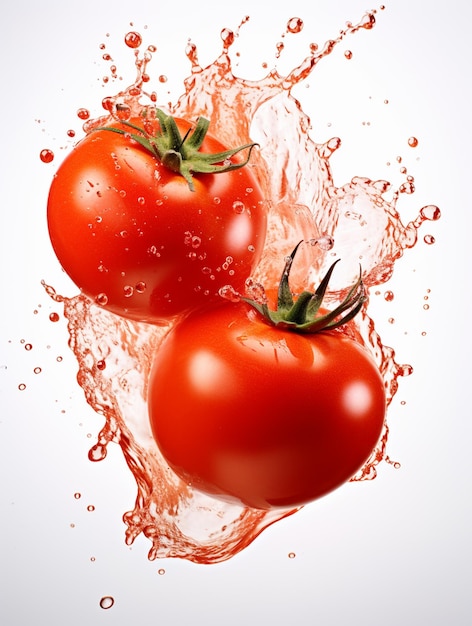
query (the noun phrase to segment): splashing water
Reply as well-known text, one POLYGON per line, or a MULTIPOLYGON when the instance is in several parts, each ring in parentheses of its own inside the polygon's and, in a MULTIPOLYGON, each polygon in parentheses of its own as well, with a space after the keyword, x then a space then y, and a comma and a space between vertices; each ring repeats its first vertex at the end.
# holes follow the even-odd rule
MULTIPOLYGON (((292 94, 292 88, 307 78, 319 62, 348 35, 375 26, 375 11, 366 14, 357 25, 349 23, 336 39, 327 41, 322 50, 312 43, 309 55, 285 77, 274 70, 256 82, 233 76, 230 51, 236 34, 227 28, 222 31, 222 54, 206 68, 199 66, 197 46, 190 42, 185 50, 192 70, 185 82, 185 91, 175 105, 167 106, 171 114, 192 119, 202 115, 211 120, 214 135, 230 146, 256 141, 261 145, 252 166, 270 203, 268 240, 262 260, 252 280, 254 285, 276 286, 281 261, 301 238, 307 242, 291 276, 295 291, 306 285, 307 273, 314 284, 336 257, 343 257, 343 270, 337 271, 331 299, 336 299, 354 281, 360 261, 367 290, 390 279, 397 259, 417 242, 417 232, 423 221, 439 219, 439 209, 433 205, 422 208, 416 219, 404 226, 395 206, 404 188, 394 192, 392 201, 384 197, 391 184, 358 176, 342 187, 334 186, 329 158, 341 146, 339 137, 317 145, 309 135, 310 121, 292 94)), ((92 462, 105 459, 110 442, 119 444, 138 487, 134 510, 124 513, 127 545, 142 533, 152 542, 148 558, 177 557, 200 563, 214 563, 230 558, 251 543, 266 527, 296 510, 259 511, 222 502, 190 489, 168 468, 154 442, 149 426, 146 402, 148 376, 154 354, 171 326, 159 327, 127 321, 93 305, 86 297, 64 298, 47 286, 48 295, 63 305, 68 324, 70 344, 79 364, 78 380, 88 402, 105 422, 88 456, 92 462)), ((136 55, 137 81, 116 96, 103 99, 107 115, 97 120, 85 119, 85 133, 111 119, 127 119, 141 110, 145 98, 154 106, 158 95, 143 91, 150 78, 146 71, 154 50, 149 47, 140 57, 141 35, 132 31, 124 40, 136 55)), ((363 341, 370 348, 385 381, 388 404, 396 393, 399 377, 411 374, 411 366, 396 364, 394 349, 384 346, 366 309, 355 321, 363 341)), ((352 480, 372 479, 381 460, 389 461, 386 451, 388 428, 386 424, 381 440, 364 467, 352 480)), ((304 21, 293 17, 287 24, 287 34, 302 31, 304 21)), ((283 45, 277 45, 277 56, 283 51, 283 45)))

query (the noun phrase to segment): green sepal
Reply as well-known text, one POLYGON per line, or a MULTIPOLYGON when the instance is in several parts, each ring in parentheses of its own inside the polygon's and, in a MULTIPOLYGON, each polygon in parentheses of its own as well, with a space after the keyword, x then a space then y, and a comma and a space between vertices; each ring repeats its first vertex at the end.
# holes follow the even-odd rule
POLYGON ((244 167, 249 161, 252 150, 257 144, 252 142, 233 149, 212 154, 199 152, 209 128, 210 121, 202 116, 198 118, 195 128, 188 131, 186 135, 182 137, 174 118, 156 107, 155 111, 160 127, 156 135, 152 135, 138 125, 125 121, 120 122, 123 126, 128 127, 130 131, 112 126, 99 127, 93 130, 105 130, 127 135, 147 150, 164 165, 173 171, 182 175, 187 182, 191 191, 195 191, 193 180, 193 174, 203 173, 210 174, 229 172, 244 167), (244 150, 248 151, 246 159, 237 163, 230 162, 231 157, 244 150))
POLYGON ((277 304, 276 310, 270 310, 267 303, 243 297, 242 300, 260 313, 270 324, 300 333, 314 333, 334 329, 343 325, 354 318, 361 310, 366 298, 362 277, 362 270, 360 267, 358 280, 351 287, 342 302, 332 310, 324 314, 318 314, 326 293, 334 268, 340 259, 336 260, 330 267, 314 293, 305 290, 294 300, 289 284, 290 271, 296 254, 301 242, 299 242, 287 259, 279 282, 277 304))

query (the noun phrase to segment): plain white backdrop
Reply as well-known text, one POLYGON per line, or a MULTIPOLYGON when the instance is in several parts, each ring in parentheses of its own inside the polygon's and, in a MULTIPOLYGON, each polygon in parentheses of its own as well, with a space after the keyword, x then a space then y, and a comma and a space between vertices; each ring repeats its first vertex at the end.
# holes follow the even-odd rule
POLYGON ((403 154, 418 191, 398 205, 408 222, 423 205, 433 203, 441 207, 442 220, 425 226, 420 235, 433 234, 437 242, 429 247, 422 241, 399 262, 394 278, 371 303, 384 342, 396 348, 398 361, 413 364, 416 373, 402 381, 390 413, 390 456, 402 464, 399 470, 384 464, 374 482, 348 485, 267 530, 245 551, 221 565, 201 566, 178 560, 147 561, 148 540, 138 539, 131 548, 124 545, 123 513, 132 507, 136 488, 116 445, 103 463, 90 464, 86 454, 102 422, 89 408, 75 380, 76 365, 67 345, 65 322, 51 323, 48 314, 61 309, 49 300, 40 284, 43 278, 67 296, 76 292, 60 270, 48 241, 44 210, 51 176, 70 144, 66 130, 81 128, 75 110, 86 106, 93 116, 101 113, 101 99, 108 93, 101 80, 109 65, 101 61, 100 43, 106 43, 125 85, 134 79, 133 57, 122 41, 131 24, 159 49, 149 69, 153 78, 165 73, 170 100, 179 96, 189 66, 183 51, 189 38, 199 46, 201 65, 210 64, 221 50, 220 29, 236 28, 246 14, 252 18, 240 33, 238 74, 250 79, 263 76, 262 61, 275 64, 274 49, 290 17, 301 17, 306 24, 301 34, 291 37, 277 67, 288 70, 308 52, 308 44, 334 38, 348 20, 357 21, 368 8, 363 0, 270 2, 171 2, 83 0, 75 4, 48 0, 34 4, 20 0, 3 9, 1 47, 1 194, 0 265, 2 293, 0 315, 0 622, 5 626, 19 626, 44 621, 52 626, 94 624, 189 625, 243 624, 392 625, 464 626, 471 623, 471 464, 470 351, 467 290, 470 285, 470 102, 471 90, 469 28, 472 19, 470 5, 463 0, 451 0, 440 11, 419 0, 390 0, 378 14, 377 27, 346 39, 330 57, 324 59, 296 94, 313 122, 312 138, 321 142, 338 135, 344 144, 332 161, 336 184, 345 184, 354 174, 400 182, 396 157, 403 154), (52 148, 57 156, 51 165, 39 162, 40 149, 52 148), (114 596, 115 605, 107 611, 98 607, 101 596, 114 596), (412 134, 421 142, 413 152, 405 143, 412 134), (387 287, 397 294, 389 304, 382 296, 387 287), (350 62, 343 55, 347 48, 354 53, 350 62))

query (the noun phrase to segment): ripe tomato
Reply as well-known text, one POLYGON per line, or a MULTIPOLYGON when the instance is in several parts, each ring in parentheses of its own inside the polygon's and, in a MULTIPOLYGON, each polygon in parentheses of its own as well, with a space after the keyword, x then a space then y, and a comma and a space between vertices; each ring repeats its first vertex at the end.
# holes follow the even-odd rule
MULTIPOLYGON (((194 189, 190 188, 189 179, 167 167, 148 149, 133 139, 130 127, 116 122, 117 132, 99 129, 91 132, 73 149, 60 166, 51 185, 48 202, 48 225, 51 242, 62 267, 84 293, 109 310, 135 320, 153 322, 168 319, 217 299, 219 288, 228 283, 240 290, 258 262, 264 244, 266 229, 266 206, 259 185, 248 165, 222 173, 197 173, 191 179, 194 189)), ((215 138, 205 135, 198 154, 220 153, 226 150, 215 138)), ((158 121, 132 118, 131 123, 161 133, 158 121)), ((184 120, 175 119, 180 138, 185 136, 192 126, 184 120)), ((243 163, 239 154, 231 158, 232 163, 243 163)))
POLYGON ((171 331, 155 356, 149 383, 149 407, 151 428, 157 444, 167 462, 182 479, 202 491, 260 509, 276 507, 297 507, 325 495, 351 478, 364 464, 375 447, 383 428, 386 406, 384 384, 376 365, 365 348, 343 334, 335 331, 303 334, 269 324, 245 303, 225 303, 209 310, 193 312, 171 331))

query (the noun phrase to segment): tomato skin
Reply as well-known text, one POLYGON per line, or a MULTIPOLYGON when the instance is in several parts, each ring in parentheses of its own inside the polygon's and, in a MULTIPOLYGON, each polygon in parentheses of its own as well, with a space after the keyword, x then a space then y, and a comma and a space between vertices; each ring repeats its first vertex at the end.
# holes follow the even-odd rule
MULTIPOLYGON (((150 153, 128 136, 105 130, 98 130, 89 133, 63 161, 52 182, 48 200, 48 225, 51 242, 63 269, 84 293, 113 312, 138 321, 153 322, 170 319, 218 298, 218 288, 230 283, 239 291, 261 257, 266 231, 266 205, 259 186, 248 165, 240 169, 218 174, 198 174, 194 176, 195 191, 191 191, 185 179, 164 166, 150 153)), ((208 134, 202 144, 202 152, 221 152, 226 148, 208 134)), ((176 118, 183 137, 191 125, 176 118)), ((142 127, 142 120, 131 120, 142 127)))
POLYGON ((300 334, 270 326, 244 304, 239 302, 193 313, 170 332, 156 355, 149 381, 149 411, 151 428, 158 447, 168 463, 181 478, 201 491, 255 508, 298 507, 327 494, 351 478, 365 463, 379 439, 383 428, 386 406, 384 384, 377 367, 365 348, 338 332, 325 332, 314 335, 300 334))

